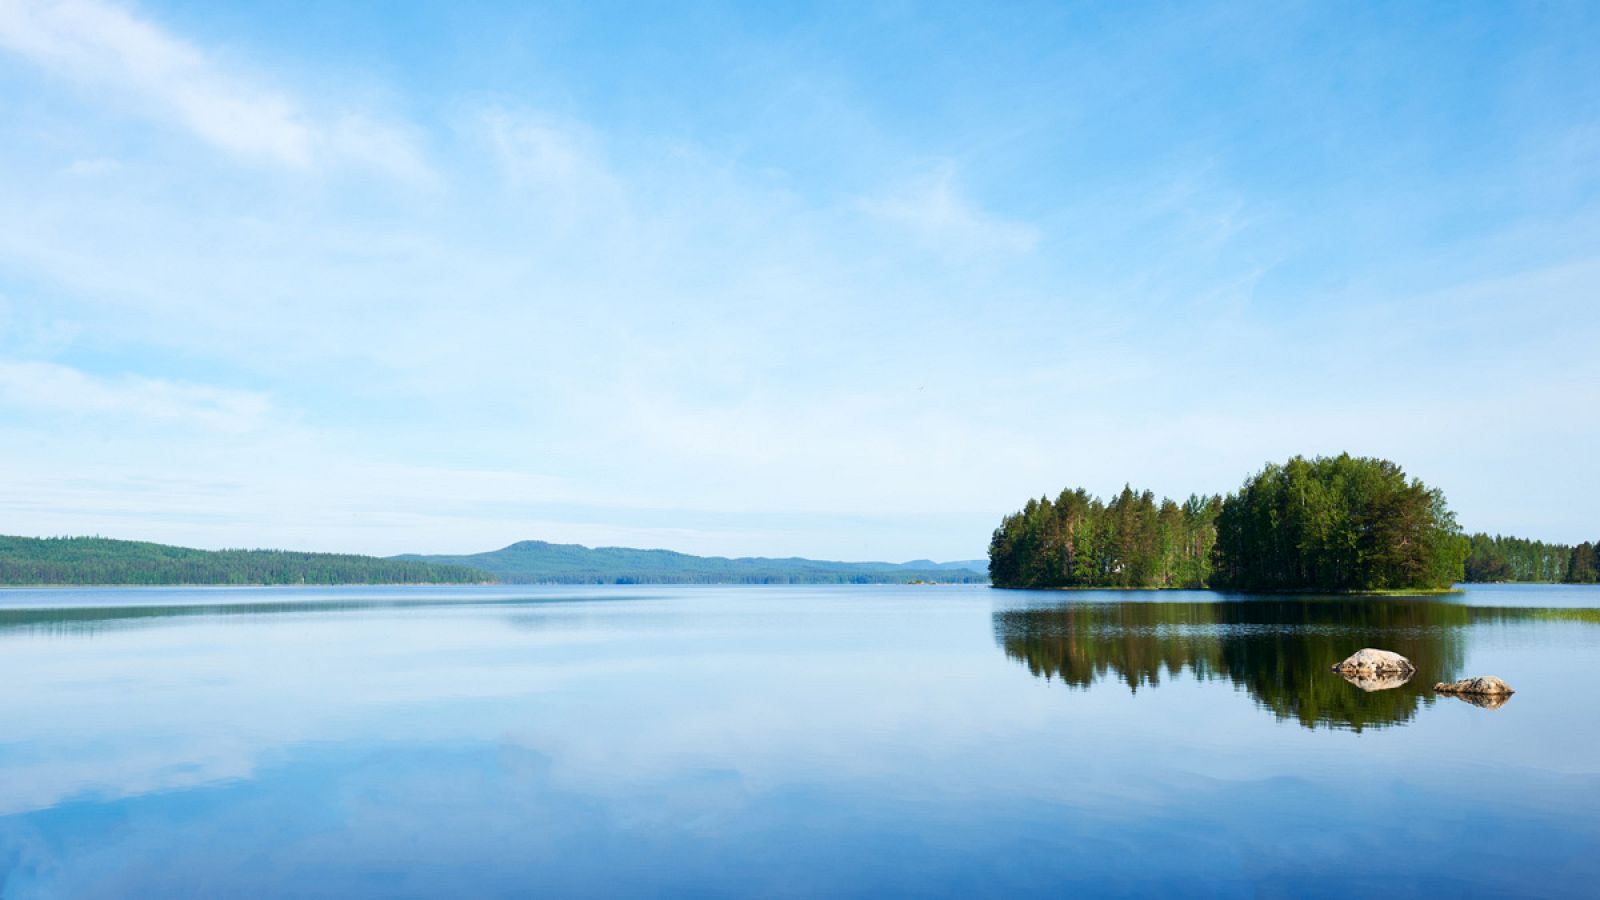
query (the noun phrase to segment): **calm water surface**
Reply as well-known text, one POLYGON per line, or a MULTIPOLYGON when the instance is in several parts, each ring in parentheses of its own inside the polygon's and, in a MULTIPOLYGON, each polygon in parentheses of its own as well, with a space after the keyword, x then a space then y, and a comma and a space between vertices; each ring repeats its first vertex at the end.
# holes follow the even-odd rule
POLYGON ((1596 896, 1600 871, 1600 588, 1493 586, 1442 599, 1237 599, 1209 593, 1005 592, 976 587, 137 589, 0 591, 0 897, 662 895, 1330 895, 1373 889, 1408 895, 1596 896), (1327 669, 1363 645, 1400 650, 1421 669, 1410 683, 1368 692, 1327 669), (1498 674, 1519 690, 1502 708, 1483 708, 1429 691, 1434 680, 1498 674))

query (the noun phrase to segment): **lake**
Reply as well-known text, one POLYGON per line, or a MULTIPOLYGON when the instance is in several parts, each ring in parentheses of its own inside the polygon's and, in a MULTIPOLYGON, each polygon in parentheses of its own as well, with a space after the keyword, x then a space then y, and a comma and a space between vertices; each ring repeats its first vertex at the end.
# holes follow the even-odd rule
POLYGON ((1206 592, 1014 592, 967 586, 491 588, 487 587, 0 590, 0 897, 89 897, 1138 895, 1331 896, 1358 890, 1413 896, 1594 896, 1600 881, 1600 692, 1587 682, 1600 658, 1600 587, 1486 586, 1442 598, 1234 598, 1206 592), (1400 651, 1420 668, 1410 683, 1368 692, 1328 668, 1365 645, 1400 651), (1433 681, 1498 674, 1518 690, 1498 709, 1432 693, 1433 681))

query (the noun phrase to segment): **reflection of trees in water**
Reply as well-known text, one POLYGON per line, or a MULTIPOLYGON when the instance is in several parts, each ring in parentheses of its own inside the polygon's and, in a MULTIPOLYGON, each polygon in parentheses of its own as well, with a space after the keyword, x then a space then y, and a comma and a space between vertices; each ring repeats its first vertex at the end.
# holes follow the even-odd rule
POLYGON ((103 632, 141 626, 164 624, 173 619, 265 616, 359 611, 455 608, 501 608, 516 610, 561 603, 640 599, 641 595, 617 594, 599 598, 546 596, 524 597, 500 597, 404 598, 298 599, 218 603, 154 604, 131 606, 92 606, 0 608, 0 637, 9 632, 21 632, 52 636, 92 637, 103 632))
POLYGON ((1474 607, 1417 599, 1303 599, 1136 603, 1069 602, 1057 607, 997 611, 993 617, 996 639, 1008 656, 1024 664, 1034 675, 1084 688, 1111 675, 1134 691, 1187 670, 1202 679, 1229 680, 1282 720, 1295 719, 1310 729, 1320 725, 1358 730, 1409 721, 1421 705, 1434 702, 1432 684, 1456 678, 1463 663, 1464 627, 1479 622, 1548 619, 1598 620, 1598 611, 1474 607), (1395 651, 1411 659, 1419 671, 1407 682, 1389 690, 1364 691, 1330 670, 1355 650, 1370 646, 1395 651))
POLYGON ((258 602, 227 604, 182 604, 109 607, 99 606, 0 609, 0 634, 15 631, 31 632, 54 636, 91 636, 104 631, 150 624, 156 624, 156 620, 229 615, 259 615, 344 610, 361 608, 363 604, 347 602, 308 601, 290 602, 258 602))

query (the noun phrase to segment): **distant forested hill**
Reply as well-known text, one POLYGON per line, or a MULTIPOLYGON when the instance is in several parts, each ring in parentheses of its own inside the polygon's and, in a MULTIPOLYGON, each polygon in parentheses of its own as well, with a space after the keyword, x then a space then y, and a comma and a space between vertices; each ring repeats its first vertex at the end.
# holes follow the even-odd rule
POLYGON ((700 557, 664 550, 645 550, 613 547, 591 548, 579 545, 523 541, 495 551, 469 555, 405 555, 393 559, 472 567, 495 575, 501 581, 515 583, 622 583, 848 584, 924 582, 980 583, 988 581, 983 562, 939 563, 924 561, 901 564, 870 562, 854 563, 791 558, 742 558, 700 557))
POLYGON ((461 583, 493 580, 484 573, 464 567, 354 555, 258 550, 205 551, 151 543, 88 537, 59 538, 0 537, 0 585, 259 585, 413 583, 461 583))

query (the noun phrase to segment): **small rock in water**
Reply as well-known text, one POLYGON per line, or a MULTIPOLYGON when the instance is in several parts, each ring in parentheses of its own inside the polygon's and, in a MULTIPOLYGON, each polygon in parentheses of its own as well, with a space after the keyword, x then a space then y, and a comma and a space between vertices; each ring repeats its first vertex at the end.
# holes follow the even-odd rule
POLYGON ((1513 689, 1500 678, 1492 676, 1478 676, 1459 680, 1451 683, 1437 683, 1434 687, 1435 692, 1465 695, 1482 696, 1500 696, 1514 693, 1513 689))
POLYGON ((1395 652, 1369 648, 1364 648, 1332 668, 1343 675, 1373 675, 1402 674, 1408 676, 1415 672, 1415 666, 1405 657, 1395 652))

